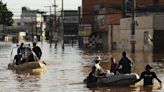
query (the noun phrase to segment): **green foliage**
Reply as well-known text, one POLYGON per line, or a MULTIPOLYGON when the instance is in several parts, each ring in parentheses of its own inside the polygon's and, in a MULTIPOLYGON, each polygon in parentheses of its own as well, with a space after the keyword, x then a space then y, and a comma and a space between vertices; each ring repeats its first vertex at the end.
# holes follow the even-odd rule
POLYGON ((6 4, 2 4, 4 3, 0 1, 0 24, 7 25, 7 26, 11 26, 13 23, 13 18, 12 20, 13 14, 13 13, 7 9, 7 5, 6 4))

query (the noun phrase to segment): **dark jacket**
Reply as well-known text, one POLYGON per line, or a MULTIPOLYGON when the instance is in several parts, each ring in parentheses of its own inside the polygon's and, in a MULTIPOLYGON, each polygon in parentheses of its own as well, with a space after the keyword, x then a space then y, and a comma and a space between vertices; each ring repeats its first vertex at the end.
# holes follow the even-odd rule
POLYGON ((151 71, 145 71, 141 73, 140 79, 137 80, 137 82, 141 80, 142 79, 143 79, 144 85, 145 86, 149 85, 153 85, 153 81, 154 77, 156 79, 161 83, 161 82, 157 77, 156 73, 151 71))
POLYGON ((131 60, 127 57, 122 57, 118 64, 118 69, 120 65, 121 66, 123 67, 120 69, 119 70, 120 73, 131 73, 133 69, 133 64, 132 60, 131 60))
POLYGON ((33 50, 36 55, 38 58, 39 59, 40 59, 42 55, 42 51, 41 51, 40 47, 36 46, 32 48, 34 49, 33 50))

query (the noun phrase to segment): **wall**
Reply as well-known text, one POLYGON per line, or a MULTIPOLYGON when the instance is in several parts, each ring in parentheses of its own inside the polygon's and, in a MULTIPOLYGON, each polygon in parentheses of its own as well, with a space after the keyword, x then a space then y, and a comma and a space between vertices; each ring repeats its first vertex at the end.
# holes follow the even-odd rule
POLYGON ((120 36, 117 34, 120 34, 120 28, 119 27, 121 26, 117 25, 108 25, 108 49, 111 53, 112 50, 117 50, 119 42, 120 36))
POLYGON ((164 30, 164 15, 155 15, 154 18, 154 29, 157 30, 164 30))
POLYGON ((104 52, 108 52, 108 46, 109 48, 108 44, 109 46, 108 41, 108 32, 103 32, 102 35, 102 49, 104 52))
POLYGON ((83 18, 84 18, 83 22, 86 23, 91 23, 94 18, 94 6, 100 4, 109 4, 122 5, 123 1, 124 0, 82 0, 82 6, 83 18))
POLYGON ((45 30, 45 25, 43 17, 40 13, 37 13, 40 11, 36 10, 24 9, 26 8, 22 9, 21 18, 21 22, 22 26, 26 27, 27 31, 26 30, 27 34, 27 37, 26 35, 27 40, 33 41, 34 37, 32 37, 37 35, 39 41, 40 40, 44 40, 45 36, 45 32, 44 28, 45 30))
MULTIPOLYGON (((152 44, 147 42, 148 41, 148 37, 149 35, 153 36, 153 16, 146 16, 142 17, 137 17, 136 20, 136 24, 135 37, 136 45, 135 43, 136 49, 136 51, 151 51, 152 49, 152 44)), ((129 50, 130 52, 131 48, 131 19, 127 18, 123 19, 121 19, 120 22, 120 40, 118 41, 121 41, 117 43, 119 43, 119 47, 117 47, 121 50, 129 50)))
POLYGON ((156 53, 163 53, 164 51, 164 45, 163 41, 164 31, 164 25, 163 27, 164 21, 164 15, 155 15, 154 18, 154 28, 153 43, 153 52, 156 53))

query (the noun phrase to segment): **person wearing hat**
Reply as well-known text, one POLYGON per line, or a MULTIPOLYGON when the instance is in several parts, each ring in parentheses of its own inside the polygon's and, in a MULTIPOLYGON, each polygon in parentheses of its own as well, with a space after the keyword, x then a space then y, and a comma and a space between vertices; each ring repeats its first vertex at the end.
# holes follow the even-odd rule
POLYGON ((100 65, 100 61, 102 60, 100 56, 96 57, 96 58, 94 66, 96 67, 97 76, 98 75, 104 75, 104 71, 100 65))
POLYGON ((142 72, 140 78, 135 82, 141 81, 139 80, 143 79, 143 82, 144 86, 153 85, 153 80, 154 78, 157 79, 157 80, 160 84, 160 86, 162 82, 161 81, 157 76, 155 72, 151 71, 152 67, 150 65, 146 65, 145 70, 146 71, 142 72))

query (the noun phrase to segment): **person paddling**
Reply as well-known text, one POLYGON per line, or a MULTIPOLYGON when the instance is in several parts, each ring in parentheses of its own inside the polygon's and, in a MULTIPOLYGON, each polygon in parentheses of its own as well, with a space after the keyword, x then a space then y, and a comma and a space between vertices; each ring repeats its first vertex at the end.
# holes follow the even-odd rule
POLYGON ((87 76, 87 80, 84 80, 88 83, 98 82, 97 81, 96 68, 97 67, 93 66, 92 67, 91 73, 90 71, 88 78, 87 76))

